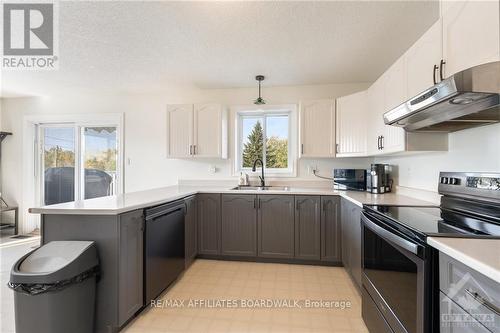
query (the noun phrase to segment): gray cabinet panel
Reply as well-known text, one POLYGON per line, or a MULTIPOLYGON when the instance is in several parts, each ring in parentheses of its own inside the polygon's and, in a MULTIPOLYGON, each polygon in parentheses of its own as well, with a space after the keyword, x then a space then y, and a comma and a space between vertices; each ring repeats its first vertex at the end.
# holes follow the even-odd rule
MULTIPOLYGON (((440 298, 440 333, 490 333, 491 331, 486 328, 479 322, 475 318, 475 317, 465 311, 451 299, 441 292, 439 293, 440 298), (449 319, 448 322, 442 320, 444 319, 449 319)), ((490 325, 495 323, 491 322, 490 325)))
POLYGON ((361 207, 351 203, 352 206, 350 210, 350 223, 352 228, 351 247, 351 255, 350 259, 351 265, 351 273, 355 281, 360 289, 362 284, 361 278, 362 274, 361 251, 361 207))
POLYGON ((361 266, 361 223, 360 221, 362 208, 343 198, 341 200, 341 214, 342 246, 342 260, 346 269, 350 274, 353 280, 360 289, 361 287, 361 275, 362 271, 361 266))
POLYGON ((340 211, 340 198, 337 196, 322 196, 321 199, 321 261, 338 262, 342 262, 342 247, 341 234, 340 211))
POLYGON ((342 263, 346 270, 350 273, 351 269, 350 262, 350 256, 351 232, 349 222, 349 206, 346 202, 345 199, 341 199, 341 229, 342 263))
POLYGON ((193 261, 197 254, 197 230, 196 197, 192 196, 185 199, 186 208, 185 223, 185 267, 187 268, 193 261))
POLYGON ((258 197, 258 256, 272 258, 294 258, 294 197, 290 195, 263 195, 258 197))
MULTIPOLYGON (((72 240, 92 240, 96 242, 98 252, 100 268, 100 279, 97 285, 95 329, 96 333, 106 333, 118 331, 118 305, 120 298, 118 289, 119 269, 120 262, 119 259, 119 216, 105 215, 107 216, 89 215, 72 215, 54 214, 54 215, 42 215, 42 242, 45 244, 51 241, 72 240)), ((140 271, 142 275, 142 267, 140 271)))
POLYGON ((119 265, 118 288, 119 292, 118 313, 118 320, 120 326, 133 316, 143 306, 143 236, 144 224, 142 211, 134 211, 120 215, 119 265))
POLYGON ((220 213, 221 205, 221 194, 199 194, 197 197, 198 245, 198 252, 201 254, 215 255, 220 254, 220 243, 221 211, 220 213))
POLYGON ((250 195, 228 194, 222 196, 222 204, 221 253, 225 255, 252 256, 257 256, 257 218, 256 195, 250 195))
POLYGON ((488 327, 493 333, 500 333, 500 315, 497 314, 500 310, 500 284, 460 262, 441 252, 439 254, 439 282, 441 292, 445 294, 454 302, 466 312, 474 317, 481 323, 488 327), (490 321, 484 322, 485 319, 490 321))
POLYGON ((320 209, 321 201, 319 196, 295 196, 295 203, 296 207, 295 214, 295 257, 300 259, 319 260, 320 258, 320 220, 321 222, 320 209))

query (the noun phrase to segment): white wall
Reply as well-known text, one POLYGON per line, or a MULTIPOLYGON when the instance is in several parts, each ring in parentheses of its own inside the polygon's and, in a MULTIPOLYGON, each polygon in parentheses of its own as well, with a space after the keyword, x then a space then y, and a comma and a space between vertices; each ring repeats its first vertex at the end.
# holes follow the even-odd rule
MULTIPOLYGON (((89 95, 19 98, 2 98, 2 129, 11 131, 15 134, 4 141, 2 162, 3 191, 7 202, 20 205, 21 219, 29 207, 23 207, 23 182, 32 182, 34 179, 23 179, 23 168, 26 159, 22 152, 24 117, 30 115, 102 113, 124 113, 125 166, 124 170, 125 190, 127 192, 176 184, 179 179, 227 179, 232 177, 232 157, 228 160, 166 160, 166 117, 165 108, 166 104, 215 102, 231 105, 249 105, 254 100, 257 89, 252 88, 212 90, 184 89, 151 95, 89 95), (209 171, 209 165, 217 166, 217 172, 213 175, 209 171)), ((287 87, 264 87, 263 96, 269 104, 293 104, 305 99, 334 98, 367 88, 368 84, 341 84, 287 87)), ((317 166, 321 174, 330 175, 332 167, 368 167, 372 160, 367 158, 349 159, 301 160, 298 165, 298 179, 313 179, 314 177, 307 174, 307 165, 317 166)))
POLYGON ((449 150, 446 152, 424 153, 413 155, 409 155, 389 157, 381 157, 375 158, 376 162, 387 163, 395 165, 396 172, 395 173, 396 178, 395 183, 403 186, 433 191, 437 191, 439 171, 500 172, 500 124, 469 129, 449 134, 449 150))

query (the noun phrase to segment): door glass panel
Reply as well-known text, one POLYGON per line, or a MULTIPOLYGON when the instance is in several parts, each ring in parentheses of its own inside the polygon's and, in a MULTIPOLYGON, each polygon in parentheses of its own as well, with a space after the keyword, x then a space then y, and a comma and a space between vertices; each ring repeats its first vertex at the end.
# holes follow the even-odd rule
POLYGON ((84 199, 88 199, 105 196, 113 195, 116 193, 117 175, 117 131, 116 127, 83 127, 84 155, 84 199))
POLYGON ((364 227, 363 232, 364 236, 363 251, 364 256, 363 260, 364 268, 364 272, 391 309, 401 321, 403 325, 409 333, 416 332, 417 320, 417 306, 419 303, 417 299, 418 283, 417 277, 418 273, 418 267, 416 263, 411 260, 396 248, 368 228, 364 227))
POLYGON ((74 200, 75 188, 75 127, 46 127, 42 128, 43 152, 42 150, 43 180, 44 205, 48 205, 72 201, 74 200))

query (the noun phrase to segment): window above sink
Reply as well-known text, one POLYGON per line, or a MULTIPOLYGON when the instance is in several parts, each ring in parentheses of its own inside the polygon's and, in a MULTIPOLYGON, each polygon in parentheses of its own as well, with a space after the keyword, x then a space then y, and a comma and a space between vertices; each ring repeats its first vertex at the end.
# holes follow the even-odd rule
POLYGON ((237 175, 241 172, 251 174, 253 163, 256 159, 262 159, 264 163, 266 176, 277 177, 292 177, 296 175, 296 140, 297 134, 296 105, 264 106, 258 106, 238 107, 235 114, 235 135, 234 139, 235 147, 235 153, 234 174, 237 175))

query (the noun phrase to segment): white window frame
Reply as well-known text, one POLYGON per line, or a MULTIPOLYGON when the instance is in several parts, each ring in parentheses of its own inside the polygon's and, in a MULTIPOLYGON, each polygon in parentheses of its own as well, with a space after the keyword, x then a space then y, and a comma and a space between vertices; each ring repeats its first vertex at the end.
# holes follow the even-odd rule
MULTIPOLYGON (((260 174, 260 169, 253 173, 251 168, 243 168, 242 154, 243 144, 242 129, 243 118, 248 117, 263 118, 263 126, 264 137, 266 134, 266 116, 288 116, 288 168, 284 169, 269 168, 265 168, 265 175, 269 177, 296 177, 297 167, 297 156, 296 152, 297 144, 297 105, 271 105, 259 106, 254 105, 250 106, 240 106, 231 108, 235 111, 235 126, 234 149, 235 156, 233 170, 233 175, 239 175, 240 171, 250 174, 260 174)), ((265 149, 263 149, 263 155, 265 156, 265 149)))

